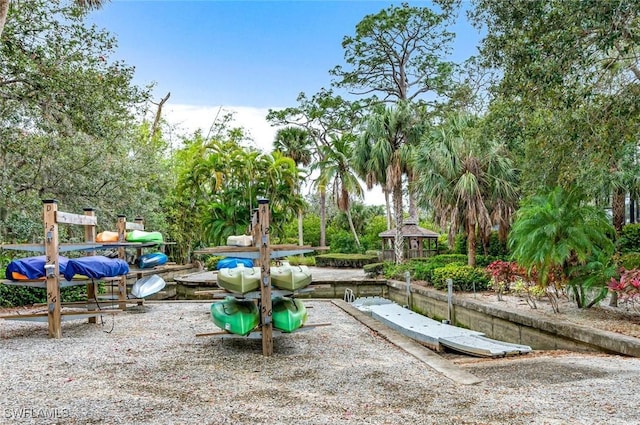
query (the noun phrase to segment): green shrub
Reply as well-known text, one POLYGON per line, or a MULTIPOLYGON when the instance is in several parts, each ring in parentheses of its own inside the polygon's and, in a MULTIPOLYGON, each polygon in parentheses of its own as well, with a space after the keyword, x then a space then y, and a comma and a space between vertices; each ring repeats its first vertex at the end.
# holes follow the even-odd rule
POLYGON ((378 276, 382 274, 384 270, 384 263, 370 263, 372 264, 368 264, 364 265, 364 271, 367 276, 372 277, 378 276))
POLYGON ((486 267, 493 262, 497 260, 503 260, 504 262, 505 258, 504 257, 489 255, 477 255, 476 258, 476 266, 479 267, 486 267))
POLYGON ((435 256, 433 261, 427 261, 415 262, 413 265, 413 271, 412 275, 414 279, 418 280, 422 280, 432 282, 433 278, 433 274, 434 270, 441 268, 449 264, 461 265, 465 265, 467 261, 438 261, 435 256))
POLYGON ((1 284, 0 285, 0 307, 13 307, 36 304, 46 302, 46 291, 41 288, 35 288, 1 284))
POLYGON ((487 249, 487 255, 493 257, 498 257, 494 259, 500 259, 505 260, 509 255, 506 241, 500 241, 498 232, 492 232, 489 238, 487 249))
POLYGON ((363 249, 358 247, 355 240, 353 236, 350 232, 346 231, 340 231, 333 235, 328 243, 331 248, 331 252, 340 253, 362 253, 363 249))
POLYGON ((617 242, 617 247, 619 252, 624 254, 630 252, 640 252, 640 224, 628 224, 623 227, 619 238, 617 242))
POLYGON ((627 270, 640 269, 640 252, 630 252, 621 256, 619 264, 627 270))
MULTIPOLYGON (((0 284, 0 307, 14 307, 37 304, 43 303, 47 303, 46 294, 45 288, 37 288, 13 285, 0 284)), ((70 302, 87 300, 85 284, 76 286, 61 288, 61 302, 70 302)), ((100 283, 98 287, 99 291, 104 288, 104 284, 100 283)))
POLYGON ((208 256, 204 261, 204 267, 208 270, 217 270, 217 266, 219 261, 224 258, 226 257, 222 256, 208 256))
POLYGON ((488 289, 490 280, 485 271, 481 268, 475 268, 467 265, 451 264, 433 270, 433 274, 432 283, 436 289, 447 289, 447 279, 452 279, 455 290, 466 292, 477 291, 483 291, 488 289))
POLYGON ((382 242, 379 233, 383 232, 387 229, 385 216, 375 216, 368 220, 367 220, 364 232, 361 236, 360 239, 362 246, 365 250, 376 250, 380 249, 382 242))

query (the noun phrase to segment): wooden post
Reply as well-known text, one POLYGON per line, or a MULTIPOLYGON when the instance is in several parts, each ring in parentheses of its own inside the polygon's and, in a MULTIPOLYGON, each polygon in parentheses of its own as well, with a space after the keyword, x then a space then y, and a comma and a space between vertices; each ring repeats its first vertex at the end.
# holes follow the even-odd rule
POLYGON ((45 252, 46 260, 45 268, 47 297, 48 323, 48 329, 49 337, 54 338, 61 338, 61 309, 59 279, 59 262, 58 251, 59 247, 58 232, 58 225, 56 219, 57 205, 57 201, 53 200, 43 200, 43 211, 44 233, 45 252))
POLYGON ((270 226, 269 203, 268 199, 259 199, 258 217, 260 234, 260 239, 257 241, 259 249, 259 266, 261 269, 261 306, 260 310, 261 318, 263 356, 271 356, 273 352, 272 327, 272 311, 271 290, 270 267, 269 227, 270 226))
MULTIPOLYGON (((88 311, 94 311, 97 300, 96 286, 93 280, 87 284, 87 307, 88 311)), ((96 232, 95 225, 84 225, 85 235, 85 242, 94 243, 96 238, 96 232)), ((93 217, 95 216, 95 212, 93 208, 84 208, 84 215, 93 217)), ((88 323, 96 323, 96 317, 88 317, 88 323)), ((87 255, 91 256, 95 255, 95 251, 90 251, 87 255)))
MULTIPOLYGON (((119 308, 123 311, 125 311, 127 307, 126 304, 126 294, 127 292, 126 287, 127 279, 125 274, 118 279, 118 292, 119 308)), ((118 215, 117 221, 118 241, 120 243, 126 243, 126 217, 123 215, 118 215)), ((124 246, 118 247, 118 257, 126 262, 126 251, 124 246)))

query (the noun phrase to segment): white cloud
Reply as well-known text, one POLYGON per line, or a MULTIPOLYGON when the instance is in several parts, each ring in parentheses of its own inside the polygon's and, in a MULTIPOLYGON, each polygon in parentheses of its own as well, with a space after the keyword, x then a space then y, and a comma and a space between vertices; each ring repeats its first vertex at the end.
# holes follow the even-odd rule
MULTIPOLYGON (((163 109, 164 117, 169 124, 174 127, 178 134, 170 135, 171 143, 179 142, 178 136, 191 134, 200 128, 205 137, 218 116, 218 120, 227 112, 234 112, 234 126, 241 127, 248 131, 256 147, 266 152, 271 152, 277 128, 270 125, 266 119, 268 108, 258 108, 242 106, 202 106, 179 104, 168 104, 163 109)), ((370 191, 365 190, 364 203, 371 205, 384 205, 384 196, 378 186, 370 191)))
POLYGON ((199 129, 206 136, 216 119, 220 119, 227 113, 233 113, 234 119, 232 125, 242 127, 247 130, 256 147, 267 152, 272 150, 273 142, 277 129, 269 124, 266 119, 268 108, 258 108, 239 106, 202 106, 179 104, 166 105, 164 111, 164 117, 170 125, 175 127, 179 135, 188 135, 199 129))

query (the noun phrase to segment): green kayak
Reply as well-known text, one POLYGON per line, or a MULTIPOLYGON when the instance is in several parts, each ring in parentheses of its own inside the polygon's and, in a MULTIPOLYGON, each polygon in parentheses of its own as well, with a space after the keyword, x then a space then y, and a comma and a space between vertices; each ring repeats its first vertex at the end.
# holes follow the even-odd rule
POLYGON ((282 297, 272 297, 272 313, 273 327, 283 332, 292 332, 302 326, 307 321, 307 312, 303 303, 297 299, 282 297))
POLYGON ((250 300, 237 300, 236 298, 228 296, 222 301, 211 304, 211 314, 213 322, 222 329, 234 334, 241 335, 248 335, 259 323, 259 311, 256 304, 250 300))
POLYGON ((144 231, 135 230, 126 233, 126 238, 125 238, 127 242, 131 242, 148 243, 152 242, 163 243, 163 236, 161 232, 157 231, 144 231))
POLYGON ((306 266, 298 266, 285 265, 281 266, 271 267, 270 272, 272 285, 279 289, 291 291, 296 291, 309 285, 312 281, 311 270, 306 266))

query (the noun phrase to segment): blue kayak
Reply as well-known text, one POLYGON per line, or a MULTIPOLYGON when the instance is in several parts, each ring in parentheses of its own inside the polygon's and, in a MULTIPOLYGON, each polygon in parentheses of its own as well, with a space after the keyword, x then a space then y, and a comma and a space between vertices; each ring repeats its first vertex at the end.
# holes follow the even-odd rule
POLYGON ((167 255, 161 252, 157 252, 153 253, 145 254, 138 258, 138 264, 139 268, 151 268, 156 266, 163 265, 167 263, 168 259, 167 255))

